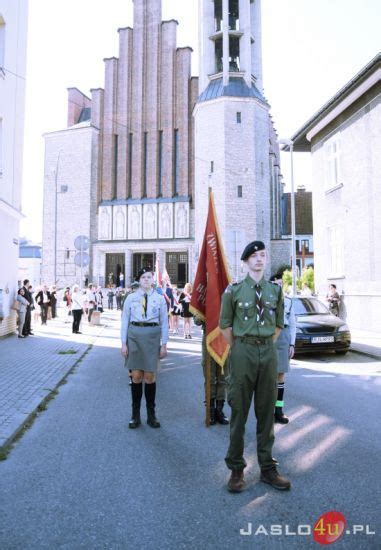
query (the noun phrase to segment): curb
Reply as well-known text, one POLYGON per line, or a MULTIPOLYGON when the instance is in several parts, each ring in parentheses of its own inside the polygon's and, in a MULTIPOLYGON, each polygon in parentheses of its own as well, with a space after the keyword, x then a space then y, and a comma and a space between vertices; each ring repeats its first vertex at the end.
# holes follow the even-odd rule
POLYGON ((381 354, 378 355, 369 351, 364 350, 360 348, 353 347, 351 346, 349 351, 350 351, 357 354, 362 355, 381 361, 381 354))
POLYGON ((22 437, 23 433, 26 429, 30 428, 39 413, 44 411, 43 407, 51 400, 53 395, 58 393, 58 389, 66 380, 66 379, 74 370, 91 349, 98 338, 103 332, 107 325, 101 325, 98 333, 92 337, 87 347, 82 353, 68 369, 62 377, 54 387, 48 389, 46 395, 40 398, 36 398, 35 402, 33 405, 33 410, 23 417, 21 422, 6 439, 0 442, 0 455, 2 455, 6 458, 15 442, 22 437), (38 408, 43 408, 40 412, 38 408))

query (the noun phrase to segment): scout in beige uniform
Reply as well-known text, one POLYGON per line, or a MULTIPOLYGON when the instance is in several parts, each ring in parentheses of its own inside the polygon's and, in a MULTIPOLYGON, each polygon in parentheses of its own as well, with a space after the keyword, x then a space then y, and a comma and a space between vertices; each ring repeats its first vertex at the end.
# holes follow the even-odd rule
POLYGON ((240 259, 247 263, 248 275, 242 282, 228 287, 222 298, 220 321, 220 327, 225 338, 231 346, 230 373, 228 400, 232 410, 230 425, 230 444, 225 460, 228 468, 233 470, 227 488, 232 492, 241 492, 244 488, 244 479, 243 470, 247 466, 243 456, 245 427, 252 399, 254 394, 254 408, 257 421, 257 455, 261 473, 261 481, 268 483, 278 489, 290 489, 290 482, 279 475, 272 457, 272 448, 274 441, 274 408, 277 395, 277 357, 274 343, 283 326, 284 311, 282 291, 279 286, 264 280, 263 275, 267 260, 265 245, 260 241, 255 241, 247 245, 240 259))
POLYGON ((152 287, 153 283, 153 274, 150 270, 142 269, 136 278, 139 283, 139 289, 127 296, 123 307, 121 333, 122 349, 122 354, 126 359, 126 367, 131 371, 132 379, 131 391, 132 395, 132 418, 128 426, 133 429, 141 425, 140 408, 143 390, 143 379, 145 384, 144 389, 147 408, 147 423, 154 428, 159 428, 160 424, 155 415, 155 407, 156 385, 155 378, 159 359, 163 358, 167 355, 168 327, 167 307, 164 298, 157 293, 152 287))

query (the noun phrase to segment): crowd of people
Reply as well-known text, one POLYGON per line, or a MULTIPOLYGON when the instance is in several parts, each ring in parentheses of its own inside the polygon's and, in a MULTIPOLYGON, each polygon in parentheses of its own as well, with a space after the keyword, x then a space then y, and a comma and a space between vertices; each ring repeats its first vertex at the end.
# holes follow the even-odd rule
MULTIPOLYGON (((60 290, 54 285, 49 286, 45 284, 35 288, 31 284, 26 278, 18 291, 15 308, 17 312, 18 324, 18 338, 25 338, 33 334, 32 324, 47 325, 48 321, 56 318, 58 305, 64 306, 65 321, 72 324, 72 334, 81 334, 80 327, 83 317, 90 323, 95 310, 103 314, 106 302, 108 310, 122 311, 125 298, 137 289, 138 285, 134 282, 126 288, 110 283, 106 289, 91 283, 81 290, 78 283, 60 290)), ((164 296, 167 309, 169 329, 172 334, 179 334, 180 328, 179 318, 184 318, 183 335, 186 340, 192 338, 191 320, 193 316, 189 310, 189 304, 191 299, 192 285, 188 282, 182 291, 168 282, 158 285, 154 280, 152 284, 156 292, 164 296)))

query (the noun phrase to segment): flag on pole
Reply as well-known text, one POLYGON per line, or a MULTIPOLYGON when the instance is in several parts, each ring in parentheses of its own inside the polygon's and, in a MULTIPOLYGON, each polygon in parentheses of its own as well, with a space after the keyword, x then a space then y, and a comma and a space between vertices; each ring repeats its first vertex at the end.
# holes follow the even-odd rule
POLYGON ((205 233, 196 273, 190 305, 190 310, 204 321, 206 325, 206 343, 208 352, 219 365, 223 367, 229 352, 229 347, 219 328, 219 322, 221 302, 221 297, 231 280, 218 227, 214 203, 213 193, 211 192, 209 198, 209 205, 205 233))
POLYGON ((160 270, 159 260, 160 259, 156 258, 155 267, 155 280, 157 285, 160 286, 161 286, 162 282, 162 278, 160 270))
POLYGON ((171 284, 170 277, 166 269, 166 267, 165 265, 163 271, 162 275, 162 279, 165 283, 166 284, 170 284, 168 285, 172 286, 171 284))

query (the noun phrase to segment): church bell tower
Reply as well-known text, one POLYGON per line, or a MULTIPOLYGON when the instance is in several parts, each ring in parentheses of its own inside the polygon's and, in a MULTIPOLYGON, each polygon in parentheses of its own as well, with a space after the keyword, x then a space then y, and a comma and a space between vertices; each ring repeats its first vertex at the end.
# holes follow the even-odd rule
POLYGON ((195 228, 196 257, 201 248, 208 204, 208 189, 213 188, 218 219, 231 273, 234 279, 242 278, 240 255, 247 242, 257 239, 263 240, 269 249, 272 236, 272 179, 271 156, 273 152, 274 131, 269 113, 269 106, 263 95, 261 39, 261 0, 199 0, 199 47, 200 59, 199 98, 194 110, 195 126, 195 203, 198 223, 195 228))

